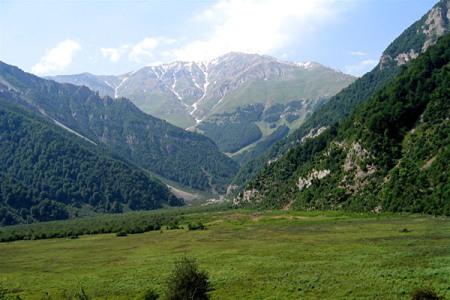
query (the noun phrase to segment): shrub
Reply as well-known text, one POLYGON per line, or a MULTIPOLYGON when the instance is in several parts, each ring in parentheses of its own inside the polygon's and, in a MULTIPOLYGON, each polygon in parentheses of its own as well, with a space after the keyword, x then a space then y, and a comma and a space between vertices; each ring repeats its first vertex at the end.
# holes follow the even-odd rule
MULTIPOLYGON (((85 291, 83 287, 82 286, 79 292, 70 292, 64 291, 62 298, 62 299, 73 300, 90 300, 91 298, 85 291)), ((53 299, 47 292, 47 297, 41 298, 44 300, 49 300, 53 299)))
POLYGON ((436 292, 435 292, 430 288, 419 288, 421 289, 417 289, 412 292, 412 299, 415 300, 438 300, 443 299, 442 297, 438 296, 436 292))
POLYGON ((171 300, 184 300, 193 299, 204 300, 209 299, 208 291, 210 291, 210 284, 207 272, 199 270, 196 261, 183 256, 180 260, 175 262, 175 267, 171 275, 168 279, 166 285, 166 299, 171 300))
POLYGON ((75 299, 78 300, 89 300, 92 298, 86 294, 84 290, 85 289, 81 289, 81 292, 77 293, 75 293, 75 299))
POLYGON ((205 230, 206 228, 206 226, 200 222, 198 223, 192 223, 194 224, 189 223, 188 226, 188 230, 205 230))
POLYGON ((157 300, 159 298, 159 294, 154 291, 154 290, 150 288, 150 289, 147 290, 144 294, 142 299, 145 300, 157 300))

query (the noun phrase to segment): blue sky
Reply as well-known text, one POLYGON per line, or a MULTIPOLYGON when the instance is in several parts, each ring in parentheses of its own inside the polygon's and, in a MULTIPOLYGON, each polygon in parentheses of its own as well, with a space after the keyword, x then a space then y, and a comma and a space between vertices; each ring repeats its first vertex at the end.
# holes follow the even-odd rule
POLYGON ((191 61, 207 60, 232 51, 272 55, 282 60, 301 62, 312 60, 341 71, 359 76, 372 69, 377 62, 382 52, 399 34, 433 7, 437 0, 211 0, 66 0, 62 1, 48 0, 0 0, 0 60, 19 67, 26 71, 40 75, 73 74, 87 72, 99 75, 119 75, 145 66, 171 62, 176 60, 191 61))

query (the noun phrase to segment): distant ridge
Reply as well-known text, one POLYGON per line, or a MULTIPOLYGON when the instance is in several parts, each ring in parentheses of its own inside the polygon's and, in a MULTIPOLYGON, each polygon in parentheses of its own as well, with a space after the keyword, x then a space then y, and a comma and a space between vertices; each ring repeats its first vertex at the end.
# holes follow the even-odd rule
POLYGON ((229 53, 212 60, 201 62, 176 62, 155 66, 150 66, 119 76, 96 76, 88 74, 48 77, 53 80, 86 86, 103 94, 116 98, 122 96, 129 98, 143 111, 181 127, 199 131, 214 140, 222 151, 235 155, 244 148, 249 149, 262 140, 275 141, 285 136, 290 130, 298 127, 310 113, 347 85, 353 82, 355 78, 313 62, 298 63, 281 61, 273 57, 253 54, 229 53), (252 120, 249 124, 236 121, 241 111, 252 111, 252 120), (243 136, 237 136, 233 128, 237 127, 244 128, 248 126, 252 129, 243 136))

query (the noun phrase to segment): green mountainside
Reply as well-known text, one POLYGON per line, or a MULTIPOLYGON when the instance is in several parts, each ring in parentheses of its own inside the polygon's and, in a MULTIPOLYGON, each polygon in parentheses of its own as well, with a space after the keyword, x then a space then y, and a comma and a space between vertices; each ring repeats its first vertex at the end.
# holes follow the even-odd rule
POLYGON ((298 128, 317 108, 329 99, 321 99, 315 100, 310 99, 308 100, 294 100, 284 104, 280 103, 272 104, 267 108, 264 104, 260 103, 246 105, 237 107, 235 111, 211 115, 207 120, 200 123, 196 126, 196 131, 200 132, 212 139, 218 145, 219 149, 228 154, 236 161, 243 165, 254 157, 255 153, 262 152, 268 149, 271 145, 287 136, 291 130, 298 128))
POLYGON ((310 138, 295 147, 280 159, 266 166, 260 175, 247 186, 246 190, 235 199, 235 204, 250 203, 255 206, 267 208, 290 208, 306 210, 325 209, 346 209, 360 211, 422 212, 450 216, 450 174, 448 168, 450 154, 450 35, 446 35, 417 58, 407 67, 402 67, 397 77, 359 107, 340 125, 331 126, 316 138, 310 138))
POLYGON ((101 97, 98 92, 94 92, 85 87, 76 86, 71 84, 62 84, 40 78, 26 73, 15 67, 0 63, 0 82, 20 95, 20 102, 34 110, 38 114, 46 117, 58 125, 81 136, 102 148, 108 149, 117 156, 127 160, 146 170, 156 173, 166 178, 190 187, 203 190, 214 190, 222 193, 237 170, 237 164, 222 153, 211 140, 197 133, 189 132, 142 112, 128 100, 124 98, 113 99, 107 96, 101 97))
POLYGON ((0 225, 6 225, 63 219, 77 216, 81 209, 105 213, 119 213, 125 210, 159 209, 164 205, 181 205, 182 201, 173 196, 165 185, 158 180, 152 179, 145 173, 136 167, 112 158, 91 143, 78 137, 18 103, 19 95, 0 84, 0 184, 0 225))
POLYGON ((212 139, 222 151, 228 153, 241 162, 242 153, 246 152, 259 142, 263 145, 267 145, 267 140, 282 139, 286 134, 280 136, 279 132, 298 128, 314 110, 342 89, 354 81, 355 77, 337 71, 314 62, 299 63, 282 61, 266 55, 249 54, 232 52, 209 61, 199 62, 185 62, 179 61, 162 65, 145 67, 136 71, 118 76, 96 76, 89 74, 69 75, 49 77, 57 81, 86 86, 105 95, 116 98, 120 96, 128 98, 141 110, 178 126, 202 133, 212 139), (252 121, 241 121, 241 112, 256 108, 252 121), (242 136, 233 128, 245 128, 250 127, 242 136))
POLYGON ((442 0, 425 15, 407 29, 387 47, 382 56, 379 63, 374 69, 358 79, 333 97, 325 104, 317 109, 298 129, 294 131, 286 138, 276 143, 266 151, 267 147, 257 145, 237 160, 245 163, 233 180, 230 191, 239 191, 249 180, 254 179, 267 163, 277 159, 289 150, 309 137, 314 136, 350 115, 352 111, 381 88, 392 81, 396 76, 401 68, 415 58, 420 53, 425 50, 441 36, 450 31, 450 23, 448 18, 450 6, 449 0, 442 0))
POLYGON ((273 58, 262 56, 258 62, 253 65, 249 64, 243 72, 230 79, 226 83, 234 88, 229 92, 224 94, 218 102, 211 102, 209 109, 206 103, 200 107, 207 112, 198 125, 194 126, 197 130, 214 140, 222 151, 226 152, 235 160, 242 164, 249 162, 247 153, 252 152, 254 147, 267 147, 288 135, 290 131, 297 128, 321 105, 331 97, 354 81, 354 78, 313 62, 295 64, 293 63, 281 62, 273 58), (245 82, 238 85, 234 82, 245 82))

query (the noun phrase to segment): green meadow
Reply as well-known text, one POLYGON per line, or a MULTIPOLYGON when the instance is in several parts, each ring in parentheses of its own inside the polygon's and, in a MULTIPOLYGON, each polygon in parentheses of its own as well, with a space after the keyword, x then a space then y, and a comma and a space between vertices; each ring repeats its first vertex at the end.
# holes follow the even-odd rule
POLYGON ((113 233, 107 234, 85 235, 75 239, 66 238, 42 240, 30 240, 0 243, 0 296, 13 299, 18 295, 22 299, 67 299, 82 289, 93 299, 142 299, 144 292, 151 288, 163 296, 165 282, 170 275, 175 261, 184 255, 195 259, 201 269, 207 271, 213 288, 210 294, 212 299, 411 299, 411 293, 418 288, 429 288, 446 299, 450 299, 450 219, 427 216, 414 216, 354 214, 338 212, 307 213, 287 212, 257 212, 234 210, 223 212, 190 213, 181 217, 181 224, 185 229, 155 231, 118 237, 113 233), (207 230, 188 231, 186 224, 199 221, 207 226, 207 230))

